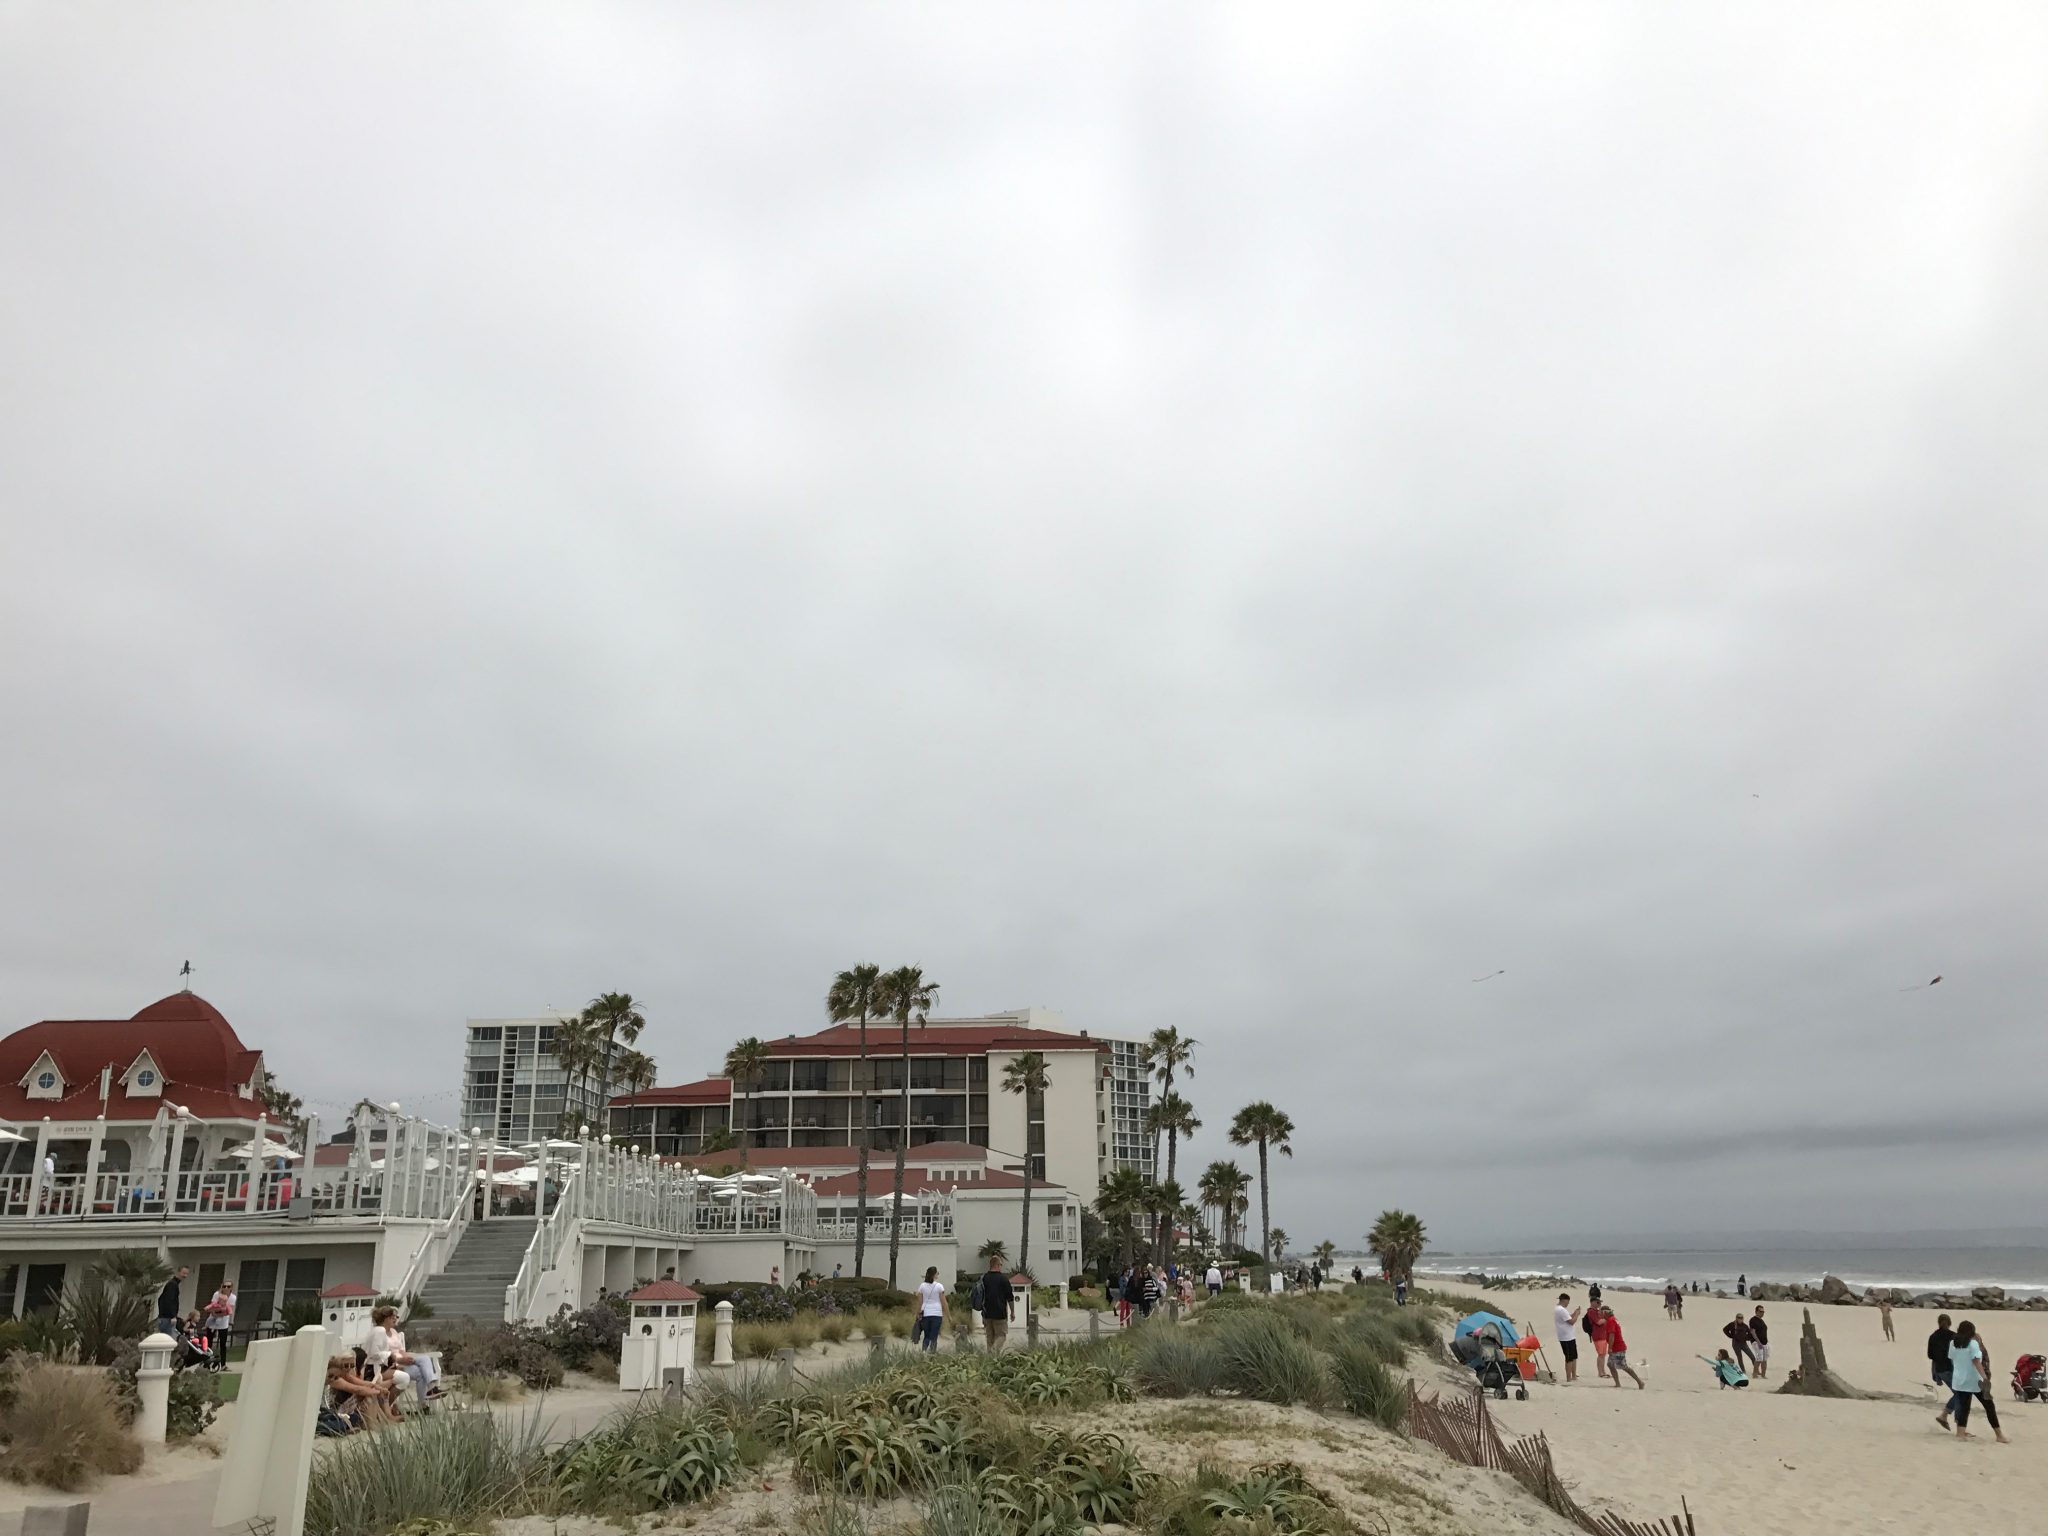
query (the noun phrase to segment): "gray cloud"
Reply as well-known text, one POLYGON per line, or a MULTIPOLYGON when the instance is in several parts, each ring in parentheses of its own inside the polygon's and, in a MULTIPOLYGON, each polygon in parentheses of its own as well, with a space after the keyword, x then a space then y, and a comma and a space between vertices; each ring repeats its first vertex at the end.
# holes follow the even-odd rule
POLYGON ((1241 1102, 1271 1097, 1301 1126, 1275 1214, 1298 1237, 1347 1239, 1392 1203, 1453 1234, 1988 1223, 2037 1196, 2048 1161, 2010 1119, 2041 1073, 2044 468, 2038 427, 2048 364, 2040 10, 1984 4, 1928 29, 1911 12, 1336 11, 1284 21, 1254 8, 990 18, 591 6, 309 17, 229 9, 121 19, 79 5, 18 10, 0 64, 0 690, 4 988, 10 1019, 130 1010, 172 986, 179 960, 309 1098, 447 1093, 462 1017, 572 1004, 616 985, 647 997, 665 1071, 702 1072, 735 1036, 814 1026, 827 975, 857 958, 923 963, 962 1012, 1042 1002, 1100 1034, 1177 1024, 1199 1036, 1197 1169, 1241 1102))

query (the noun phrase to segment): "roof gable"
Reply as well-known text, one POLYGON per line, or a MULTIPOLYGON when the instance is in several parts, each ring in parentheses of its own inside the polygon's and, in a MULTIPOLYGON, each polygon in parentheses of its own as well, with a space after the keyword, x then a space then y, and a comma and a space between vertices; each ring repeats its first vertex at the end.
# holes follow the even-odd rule
POLYGON ((61 1067, 52 1054, 45 1049, 27 1068, 17 1082, 30 1098, 54 1099, 62 1097, 66 1086, 61 1067))

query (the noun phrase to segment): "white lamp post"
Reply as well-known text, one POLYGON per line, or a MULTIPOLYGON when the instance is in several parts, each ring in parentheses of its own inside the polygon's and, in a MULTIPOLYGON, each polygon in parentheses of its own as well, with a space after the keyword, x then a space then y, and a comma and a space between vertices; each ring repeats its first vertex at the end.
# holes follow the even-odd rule
POLYGON ((167 1437, 168 1390, 172 1374, 171 1361, 178 1342, 163 1332, 153 1332, 139 1343, 140 1363, 137 1373, 137 1393, 140 1405, 136 1425, 137 1437, 146 1443, 163 1444, 167 1437))

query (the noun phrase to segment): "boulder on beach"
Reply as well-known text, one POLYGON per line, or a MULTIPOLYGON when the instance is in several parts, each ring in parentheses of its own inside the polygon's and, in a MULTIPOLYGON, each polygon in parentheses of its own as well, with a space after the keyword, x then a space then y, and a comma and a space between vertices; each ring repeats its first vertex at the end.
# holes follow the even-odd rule
POLYGON ((1824 1277, 1817 1294, 1817 1299, 1824 1304, 1836 1304, 1854 1299, 1854 1294, 1849 1286, 1837 1276, 1830 1274, 1824 1277))

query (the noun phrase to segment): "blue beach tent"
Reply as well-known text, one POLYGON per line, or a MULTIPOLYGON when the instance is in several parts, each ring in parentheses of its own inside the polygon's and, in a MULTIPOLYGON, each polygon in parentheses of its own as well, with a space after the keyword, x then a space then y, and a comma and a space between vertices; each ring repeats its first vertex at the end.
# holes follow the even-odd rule
POLYGON ((1519 1339, 1519 1331, 1513 1322, 1492 1312, 1479 1311, 1468 1315, 1459 1321, 1454 1330, 1454 1339, 1465 1337, 1490 1325, 1497 1330, 1500 1343, 1514 1344, 1519 1339))

